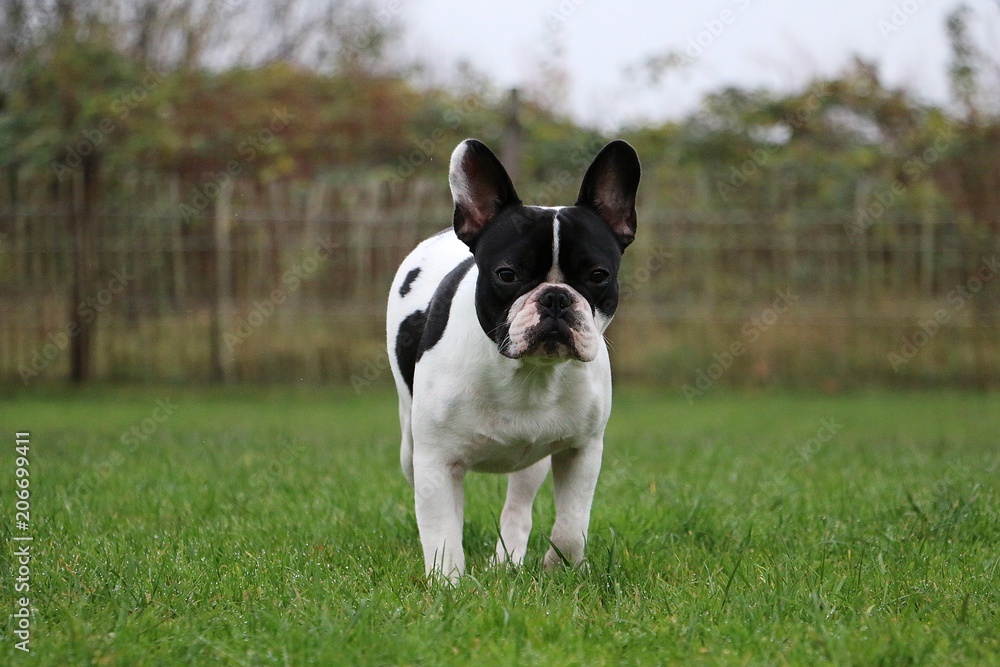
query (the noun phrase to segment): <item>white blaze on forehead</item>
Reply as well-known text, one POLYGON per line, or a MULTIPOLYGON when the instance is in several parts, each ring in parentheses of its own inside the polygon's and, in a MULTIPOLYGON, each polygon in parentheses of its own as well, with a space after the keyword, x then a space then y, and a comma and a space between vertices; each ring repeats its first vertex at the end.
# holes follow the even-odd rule
POLYGON ((559 265, 560 237, 560 221, 558 216, 561 207, 554 209, 554 213, 552 226, 553 232, 552 259, 552 265, 546 278, 546 282, 553 283, 560 283, 564 281, 564 276, 559 265))

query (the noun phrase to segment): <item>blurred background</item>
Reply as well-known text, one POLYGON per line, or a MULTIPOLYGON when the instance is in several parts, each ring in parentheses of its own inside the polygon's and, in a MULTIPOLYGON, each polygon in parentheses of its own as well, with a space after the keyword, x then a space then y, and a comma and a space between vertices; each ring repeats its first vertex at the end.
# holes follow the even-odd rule
POLYGON ((451 223, 447 159, 460 139, 477 136, 500 155, 526 203, 571 204, 588 163, 606 141, 620 137, 635 145, 643 164, 638 236, 621 269, 623 303, 609 333, 618 380, 675 390, 692 400, 719 387, 797 387, 828 391, 871 386, 997 387, 1000 373, 1000 2, 844 2, 821 7, 786 0, 691 3, 575 0, 445 3, 434 0, 219 1, 179 0, 0 0, 0 382, 10 389, 71 383, 340 383, 359 391, 392 384, 384 349, 384 307, 393 270, 419 240, 451 223))

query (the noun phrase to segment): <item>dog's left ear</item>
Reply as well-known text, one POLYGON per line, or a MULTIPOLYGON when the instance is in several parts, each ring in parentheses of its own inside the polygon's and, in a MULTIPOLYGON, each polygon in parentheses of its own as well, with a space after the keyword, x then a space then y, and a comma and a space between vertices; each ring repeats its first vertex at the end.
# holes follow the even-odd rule
POLYGON ((503 165, 486 145, 475 139, 467 139, 458 145, 451 156, 449 176, 449 181, 455 205, 453 225, 458 238, 471 247, 482 230, 505 207, 521 202, 503 165))
POLYGON ((636 195, 641 173, 640 165, 636 152, 627 142, 617 140, 608 144, 602 149, 588 169, 581 187, 576 205, 591 208, 609 225, 617 237, 623 250, 634 240, 637 222, 635 207, 636 195))

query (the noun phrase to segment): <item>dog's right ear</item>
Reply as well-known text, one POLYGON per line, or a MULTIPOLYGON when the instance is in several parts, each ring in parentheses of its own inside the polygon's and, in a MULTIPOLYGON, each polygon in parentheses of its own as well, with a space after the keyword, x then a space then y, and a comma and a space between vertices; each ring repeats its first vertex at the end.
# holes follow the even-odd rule
POLYGON ((458 238, 471 247, 485 226, 504 208, 521 202, 503 165, 486 145, 475 139, 467 139, 458 145, 451 156, 449 176, 449 182, 455 206, 453 225, 458 238))
POLYGON ((620 140, 609 143, 603 148, 588 169, 582 184, 576 205, 588 207, 597 213, 611 228, 617 237, 623 251, 634 240, 636 229, 636 216, 635 205, 641 170, 637 154, 630 144, 620 140))

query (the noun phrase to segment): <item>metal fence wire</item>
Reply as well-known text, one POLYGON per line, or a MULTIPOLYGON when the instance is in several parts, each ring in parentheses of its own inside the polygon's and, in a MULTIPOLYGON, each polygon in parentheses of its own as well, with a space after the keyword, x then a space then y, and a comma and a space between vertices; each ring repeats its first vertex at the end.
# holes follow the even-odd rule
MULTIPOLYGON (((202 216, 185 216, 180 209, 165 207, 93 215, 81 236, 79 222, 63 211, 8 212, 0 216, 0 379, 14 387, 61 381, 75 374, 73 354, 87 354, 84 379, 96 381, 347 382, 358 390, 390 382, 384 350, 384 307, 389 284, 399 261, 423 238, 447 226, 449 197, 434 192, 403 205, 375 189, 340 196, 341 207, 320 206, 304 197, 301 206, 241 206, 238 190, 202 216)), ((681 390, 718 385, 852 386, 862 384, 915 384, 996 385, 1000 379, 1000 242, 949 217, 892 215, 862 224, 849 212, 804 211, 793 217, 750 211, 707 212, 641 211, 638 241, 627 251, 620 276, 622 303, 608 335, 618 376, 681 390)))

